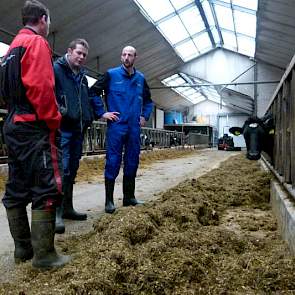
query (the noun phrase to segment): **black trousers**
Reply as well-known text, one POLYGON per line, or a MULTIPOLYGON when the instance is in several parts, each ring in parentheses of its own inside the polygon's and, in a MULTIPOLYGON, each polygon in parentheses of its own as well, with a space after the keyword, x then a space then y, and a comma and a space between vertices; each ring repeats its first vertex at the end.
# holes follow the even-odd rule
POLYGON ((44 122, 39 121, 31 122, 20 122, 14 123, 12 119, 8 117, 3 127, 4 137, 8 152, 8 157, 9 175, 3 200, 4 208, 23 207, 32 201, 32 209, 46 210, 50 210, 58 205, 62 199, 62 156, 57 139, 57 132, 49 130, 44 122))

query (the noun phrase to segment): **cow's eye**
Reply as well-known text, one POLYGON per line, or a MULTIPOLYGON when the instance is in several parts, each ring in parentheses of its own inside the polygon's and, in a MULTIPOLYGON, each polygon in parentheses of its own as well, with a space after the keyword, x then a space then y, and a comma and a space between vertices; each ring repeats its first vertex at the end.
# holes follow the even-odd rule
POLYGON ((257 128, 258 126, 258 124, 256 123, 253 123, 249 124, 249 127, 252 128, 257 128))

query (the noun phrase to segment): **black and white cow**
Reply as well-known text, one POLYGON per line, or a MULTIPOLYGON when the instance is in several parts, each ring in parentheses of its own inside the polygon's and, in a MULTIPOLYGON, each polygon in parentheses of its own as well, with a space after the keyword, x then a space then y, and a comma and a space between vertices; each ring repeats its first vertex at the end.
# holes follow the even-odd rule
POLYGON ((231 127, 229 130, 230 133, 237 136, 243 134, 246 143, 247 151, 246 157, 251 160, 256 160, 260 159, 262 151, 266 152, 269 156, 272 162, 273 158, 274 136, 274 122, 272 114, 266 114, 263 118, 253 117, 248 118, 245 122, 242 128, 240 127, 231 127))
POLYGON ((141 133, 140 135, 141 147, 147 149, 152 149, 154 147, 155 143, 147 134, 141 133))
POLYGON ((178 146, 181 145, 181 138, 180 138, 175 134, 171 135, 170 136, 170 147, 174 146, 178 146))

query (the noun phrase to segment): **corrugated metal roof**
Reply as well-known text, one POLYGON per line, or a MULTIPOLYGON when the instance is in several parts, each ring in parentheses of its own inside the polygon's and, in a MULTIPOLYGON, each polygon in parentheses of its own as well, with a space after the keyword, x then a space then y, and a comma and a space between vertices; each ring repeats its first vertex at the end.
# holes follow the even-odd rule
MULTIPOLYGON (((81 1, 73 0, 69 1, 51 0, 47 4, 51 12, 52 25, 49 40, 55 51, 61 55, 65 52, 69 42, 76 37, 82 37, 89 41, 90 47, 87 66, 90 70, 104 72, 109 68, 119 65, 121 49, 127 45, 132 45, 137 48, 138 56, 136 67, 145 74, 150 86, 158 86, 162 85, 160 81, 165 78, 178 72, 180 67, 185 63, 176 54, 170 45, 153 25, 140 12, 133 0, 87 0, 81 1)), ((293 0, 259 0, 257 16, 256 55, 257 59, 284 69, 293 57, 295 46, 295 5, 293 0)), ((23 4, 23 0, 0 0, 0 41, 11 43, 12 37, 3 32, 5 31, 15 34, 21 28, 20 11, 23 4)), ((189 106, 191 103, 169 89, 152 90, 153 98, 159 107, 166 109, 179 109, 189 106)))
POLYGON ((290 62, 295 52, 295 2, 291 0, 259 0, 257 16, 256 52, 255 57, 258 61, 263 61, 276 66, 280 68, 285 69, 290 62))

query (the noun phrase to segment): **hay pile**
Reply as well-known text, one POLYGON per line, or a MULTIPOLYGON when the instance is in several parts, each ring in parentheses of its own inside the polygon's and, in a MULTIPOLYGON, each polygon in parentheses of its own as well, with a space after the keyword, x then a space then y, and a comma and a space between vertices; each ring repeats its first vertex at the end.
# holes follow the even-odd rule
POLYGON ((242 155, 233 158, 229 161, 222 164, 221 168, 212 171, 201 178, 188 180, 161 195, 158 200, 141 207, 129 208, 122 208, 112 215, 105 215, 97 221, 92 232, 85 236, 74 237, 58 246, 73 255, 73 261, 62 269, 43 272, 32 270, 29 263, 18 267, 13 282, 0 285, 0 294, 56 294, 94 294, 109 295, 138 294, 159 295, 164 294, 268 294, 273 293, 294 294, 295 286, 295 259, 289 256, 285 243, 280 240, 276 225, 268 204, 270 176, 259 168, 257 162, 250 162, 242 155))

